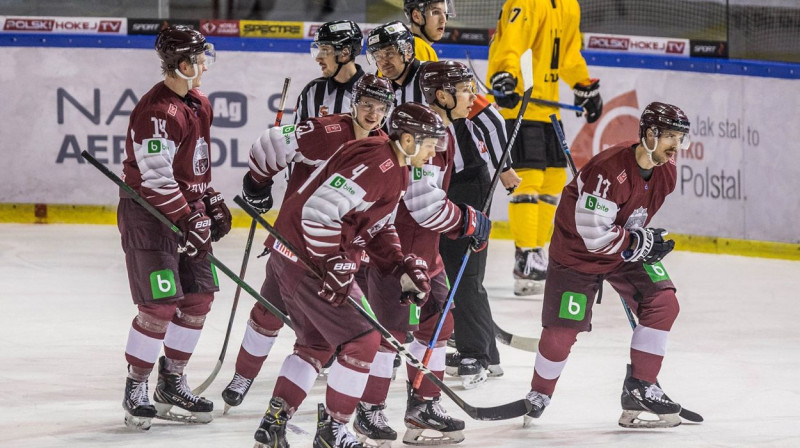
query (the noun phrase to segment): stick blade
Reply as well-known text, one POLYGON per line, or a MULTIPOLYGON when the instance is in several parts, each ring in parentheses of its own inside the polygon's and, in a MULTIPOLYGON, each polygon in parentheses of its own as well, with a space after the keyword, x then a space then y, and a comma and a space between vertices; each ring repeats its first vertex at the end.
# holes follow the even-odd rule
POLYGON ((533 75, 533 69, 532 50, 528 49, 521 55, 520 60, 520 65, 521 73, 523 80, 524 90, 526 91, 533 87, 534 80, 533 75))

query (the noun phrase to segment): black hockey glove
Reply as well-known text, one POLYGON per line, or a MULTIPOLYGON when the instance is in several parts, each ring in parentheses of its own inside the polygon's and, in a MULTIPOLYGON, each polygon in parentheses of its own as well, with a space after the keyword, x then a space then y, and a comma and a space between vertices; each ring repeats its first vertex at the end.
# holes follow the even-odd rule
POLYGON ((517 85, 517 79, 507 72, 498 72, 493 75, 490 80, 492 88, 495 92, 494 95, 496 103, 501 107, 511 109, 515 108, 522 97, 514 91, 517 85))
POLYGON ((418 306, 422 306, 427 300, 430 289, 430 279, 427 273, 428 267, 424 259, 420 258, 413 254, 408 254, 403 259, 402 264, 398 265, 395 272, 400 275, 400 280, 402 293, 400 301, 402 305, 408 305, 413 302, 418 306))
POLYGON ((195 257, 202 260, 211 249, 211 219, 199 210, 197 210, 179 220, 176 224, 182 232, 184 237, 183 246, 178 250, 191 257, 195 257))
POLYGON ((349 258, 343 253, 338 253, 328 257, 324 263, 325 274, 324 275, 322 289, 317 293, 321 298, 336 307, 340 306, 346 302, 354 279, 354 275, 358 269, 357 264, 349 258))
POLYGON ((243 181, 242 198, 260 214, 264 214, 270 210, 273 204, 273 199, 271 195, 271 188, 273 184, 273 180, 268 180, 266 184, 259 186, 252 178, 249 173, 245 173, 243 181))
POLYGON ((669 232, 660 228, 635 228, 630 230, 630 246, 622 254, 623 259, 627 262, 634 262, 641 261, 646 264, 653 264, 663 259, 667 254, 673 250, 675 244, 674 240, 664 240, 664 236, 669 232))
POLYGON ((232 218, 231 214, 227 206, 225 205, 223 195, 210 188, 206 192, 203 199, 206 209, 206 215, 210 217, 212 221, 211 226, 211 239, 215 242, 219 240, 229 232, 231 228, 232 218))
MULTIPOLYGON (((574 98, 574 105, 585 108, 585 116, 588 123, 592 123, 598 120, 602 114, 603 106, 603 101, 600 95, 599 88, 599 79, 591 79, 588 84, 577 83, 573 88, 574 98)), ((580 117, 580 113, 575 113, 580 117)))
POLYGON ((483 213, 466 204, 457 204, 463 213, 463 219, 461 237, 472 237, 471 247, 474 252, 479 252, 486 248, 491 228, 491 220, 483 213))

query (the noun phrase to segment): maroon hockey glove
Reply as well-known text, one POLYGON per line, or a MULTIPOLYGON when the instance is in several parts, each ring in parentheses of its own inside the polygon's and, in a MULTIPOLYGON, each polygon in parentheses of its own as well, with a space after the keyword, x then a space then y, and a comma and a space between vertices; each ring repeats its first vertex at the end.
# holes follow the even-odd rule
POLYGON ((472 237, 472 241, 471 245, 474 252, 479 252, 486 248, 491 228, 491 220, 483 213, 466 204, 457 204, 463 213, 463 220, 461 237, 472 237))
POLYGON ((634 228, 630 230, 630 247, 622 253, 623 259, 628 262, 633 262, 640 261, 646 264, 653 264, 663 259, 667 254, 673 250, 675 244, 674 240, 664 240, 663 236, 667 235, 668 232, 664 229, 658 228, 634 228))
MULTIPOLYGON (((577 83, 573 88, 574 98, 574 105, 585 108, 585 116, 588 123, 592 123, 598 120, 602 114, 603 106, 603 101, 600 95, 599 88, 599 79, 591 79, 588 84, 577 83)), ((580 116, 579 112, 577 115, 580 116)))
POLYGON ((182 231, 184 238, 183 246, 179 250, 191 257, 195 257, 202 260, 211 249, 211 219, 201 211, 197 210, 179 220, 176 224, 182 231))
POLYGON ((400 302, 404 305, 408 305, 413 302, 418 306, 422 306, 427 300, 430 289, 430 279, 427 273, 428 267, 424 259, 420 258, 413 254, 409 254, 405 256, 401 265, 397 266, 396 273, 399 274, 402 292, 400 302))
POLYGON ((335 306, 340 306, 346 302, 353 282, 354 276, 358 269, 357 264, 346 256, 346 254, 340 253, 329 256, 324 263, 325 271, 322 288, 318 293, 321 298, 335 306))
POLYGON ((225 204, 222 194, 217 192, 212 189, 208 189, 205 194, 203 201, 206 207, 206 214, 212 219, 211 228, 211 237, 212 241, 216 242, 228 233, 231 229, 232 217, 228 208, 225 204))

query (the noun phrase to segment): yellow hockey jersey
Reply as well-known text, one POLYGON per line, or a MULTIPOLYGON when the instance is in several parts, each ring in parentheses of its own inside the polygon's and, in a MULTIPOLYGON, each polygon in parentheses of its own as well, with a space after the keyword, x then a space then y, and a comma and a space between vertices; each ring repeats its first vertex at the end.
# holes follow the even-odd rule
POLYGON ((423 39, 415 35, 414 38, 415 56, 417 60, 424 61, 439 61, 438 56, 432 46, 423 39))
MULTIPOLYGON (((523 83, 519 64, 521 54, 530 48, 533 54, 533 75, 534 81, 532 97, 552 101, 559 101, 559 78, 571 87, 580 82, 588 82, 590 78, 586 63, 580 52, 581 47, 580 22, 580 7, 577 0, 507 0, 504 4, 489 50, 487 84, 495 73, 504 71, 512 74, 518 81, 516 92, 523 96, 523 83)), ((529 103, 524 116, 524 120, 549 122, 549 114, 560 112, 558 108, 529 103)), ((501 108, 500 112, 507 120, 516 118, 520 105, 512 109, 501 108)))

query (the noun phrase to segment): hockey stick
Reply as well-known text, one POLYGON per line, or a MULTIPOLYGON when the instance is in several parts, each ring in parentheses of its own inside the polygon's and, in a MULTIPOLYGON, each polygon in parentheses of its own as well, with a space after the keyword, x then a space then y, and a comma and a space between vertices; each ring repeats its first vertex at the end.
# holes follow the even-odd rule
MULTIPOLYGON (((183 232, 159 211, 145 200, 128 185, 106 167, 86 151, 81 151, 81 156, 116 184, 138 204, 144 208, 160 221, 167 226, 180 237, 183 238, 183 232)), ((263 305, 277 317, 285 323, 288 327, 293 328, 290 318, 284 314, 239 277, 211 253, 207 253, 207 257, 215 267, 221 270, 235 283, 240 286, 247 292, 257 301, 263 305)))
MULTIPOLYGON (((562 150, 567 158, 573 177, 577 177, 578 173, 569 148, 567 144, 566 137, 563 130, 558 122, 556 114, 551 114, 549 117, 552 123, 562 150)), ((698 423, 703 421, 703 417, 695 412, 682 408, 679 414, 679 416, 689 421, 698 423)), ((637 324, 632 311, 621 295, 620 298, 621 302, 632 330, 635 330, 637 324)))
MULTIPOLYGON (((206 380, 191 391, 195 395, 199 395, 207 389, 217 376, 222 366, 226 352, 242 287, 237 285, 233 301, 229 320, 222 348, 215 367, 206 380)), ((240 279, 244 279, 249 259, 250 252, 257 224, 255 220, 252 220, 249 231, 239 275, 240 279)), ((274 126, 280 126, 282 119, 284 106, 291 77, 285 78, 278 110, 274 126)))
MULTIPOLYGON (((506 164, 520 128, 524 113, 527 108, 532 92, 533 84, 532 61, 532 50, 528 49, 520 58, 520 64, 525 90, 521 105, 513 127, 513 132, 509 137, 497 167, 502 167, 506 164)), ((468 244, 463 256, 462 261, 446 302, 438 320, 435 331, 426 348, 422 361, 423 365, 427 366, 432 354, 447 315, 452 305, 458 287, 470 257, 473 251, 472 244, 468 244)), ((490 207, 494 191, 499 181, 501 169, 496 169, 488 191, 484 200, 481 212, 485 214, 490 207)), ((422 373, 418 372, 412 383, 412 391, 418 389, 422 380, 422 373)))
MULTIPOLYGON (((542 105, 571 110, 577 112, 581 115, 585 113, 585 109, 583 107, 547 100, 536 98, 531 98, 530 102, 542 105)), ((485 94, 490 94, 496 96, 502 96, 502 93, 492 89, 481 80, 477 75, 468 51, 466 51, 466 58, 469 66, 473 73, 474 78, 479 89, 485 94)))
POLYGON ((538 350, 539 338, 531 338, 512 334, 503 330, 493 321, 494 326, 495 336, 497 340, 504 344, 520 350, 536 353, 538 350))
MULTIPOLYGON (((347 300, 363 318, 367 320, 399 353, 407 358, 410 364, 420 370, 473 419, 480 420, 502 420, 516 418, 528 413, 531 405, 526 400, 519 400, 499 406, 485 408, 473 406, 467 403, 406 349, 407 348, 374 318, 364 297, 358 300, 348 296, 347 300)), ((319 279, 323 279, 323 276, 304 254, 297 251, 292 244, 283 238, 272 225, 265 220, 245 201, 237 195, 233 201, 261 225, 278 241, 288 250, 295 255, 300 262, 319 279)))

